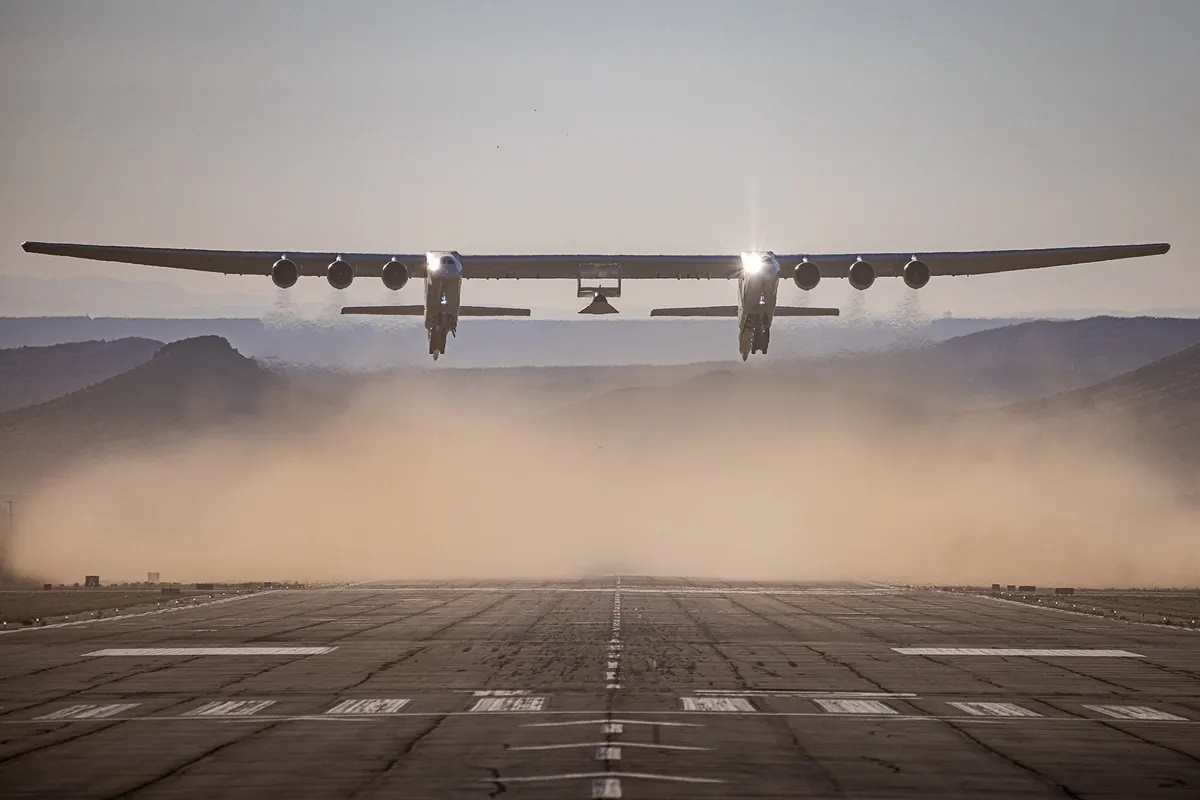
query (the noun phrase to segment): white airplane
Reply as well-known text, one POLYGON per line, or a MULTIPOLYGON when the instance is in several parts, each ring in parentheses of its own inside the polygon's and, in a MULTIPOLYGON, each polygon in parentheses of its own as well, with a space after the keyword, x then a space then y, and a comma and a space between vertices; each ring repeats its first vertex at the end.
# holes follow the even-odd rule
POLYGON ((737 317, 739 325, 739 349, 743 359, 768 349, 772 319, 777 316, 837 316, 836 308, 784 307, 775 305, 779 280, 791 278, 801 290, 813 290, 822 278, 845 278, 858 290, 867 290, 878 277, 900 277, 914 290, 925 286, 932 276, 961 276, 1041 268, 1163 254, 1171 247, 1166 243, 1027 250, 816 255, 812 254, 778 255, 768 251, 745 252, 738 255, 463 255, 455 251, 433 251, 422 254, 359 254, 324 252, 199 250, 25 242, 25 252, 229 274, 268 275, 279 288, 290 288, 302 276, 324 276, 335 289, 346 289, 356 277, 380 278, 388 289, 401 290, 412 277, 424 279, 424 304, 343 308, 341 313, 423 316, 432 358, 445 352, 447 335, 455 334, 460 316, 530 316, 529 309, 461 305, 460 298, 463 279, 576 279, 578 297, 592 296, 592 302, 579 313, 596 314, 617 313, 607 298, 620 296, 622 279, 738 279, 738 304, 733 306, 652 309, 651 316, 737 317))

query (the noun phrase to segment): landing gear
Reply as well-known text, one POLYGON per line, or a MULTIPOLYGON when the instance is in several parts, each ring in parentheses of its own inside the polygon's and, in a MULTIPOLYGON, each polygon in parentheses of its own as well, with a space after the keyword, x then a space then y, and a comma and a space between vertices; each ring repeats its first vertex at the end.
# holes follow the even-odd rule
POLYGON ((439 328, 435 327, 428 330, 429 346, 429 353, 435 361, 438 360, 439 356, 445 353, 446 346, 447 330, 443 328, 439 328))
POLYGON ((751 325, 741 329, 739 337, 739 349, 744 362, 748 359, 749 355, 760 352, 766 354, 768 350, 770 338, 770 327, 762 325, 751 325))

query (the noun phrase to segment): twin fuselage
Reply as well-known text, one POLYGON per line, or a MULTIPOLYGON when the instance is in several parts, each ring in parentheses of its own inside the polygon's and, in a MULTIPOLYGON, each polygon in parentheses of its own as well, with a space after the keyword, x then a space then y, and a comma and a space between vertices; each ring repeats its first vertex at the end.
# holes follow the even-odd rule
MULTIPOLYGON (((774 254, 754 252, 741 254, 742 269, 738 279, 739 350, 744 361, 753 353, 766 353, 769 345, 771 324, 774 316, 781 268, 774 254)), ((429 352, 435 360, 445 352, 447 337, 456 333, 461 300, 463 270, 459 258, 453 252, 435 251, 426 254, 424 320, 429 342, 429 352)))

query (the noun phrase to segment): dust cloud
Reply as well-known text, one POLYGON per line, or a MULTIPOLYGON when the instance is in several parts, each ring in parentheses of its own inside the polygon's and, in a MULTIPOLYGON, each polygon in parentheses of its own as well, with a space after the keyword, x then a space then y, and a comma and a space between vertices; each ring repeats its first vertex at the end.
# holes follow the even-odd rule
POLYGON ((1133 448, 1119 421, 1018 419, 1001 415, 951 415, 909 412, 875 401, 771 382, 753 369, 705 375, 679 385, 603 392, 564 409, 520 391, 420 390, 399 382, 356 389, 339 413, 314 413, 280 400, 255 425, 74 464, 30 496, 13 554, 21 570, 53 581, 76 582, 87 572, 111 581, 141 579, 148 570, 179 581, 549 578, 614 573, 758 580, 849 579, 958 584, 1023 583, 1090 586, 1174 586, 1194 583, 1200 546, 1197 510, 1179 501, 1171 482, 1133 448))

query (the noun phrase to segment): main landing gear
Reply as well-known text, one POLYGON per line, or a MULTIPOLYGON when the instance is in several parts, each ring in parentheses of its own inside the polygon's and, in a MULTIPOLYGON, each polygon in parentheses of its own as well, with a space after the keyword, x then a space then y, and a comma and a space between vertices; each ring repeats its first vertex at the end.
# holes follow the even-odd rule
POLYGON ((770 325, 751 324, 741 329, 739 337, 739 349, 744 362, 748 359, 749 355, 760 352, 766 354, 768 350, 770 338, 770 325))

